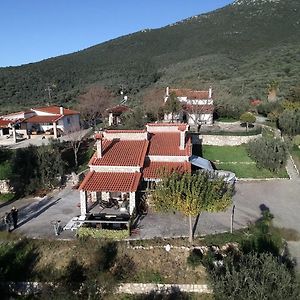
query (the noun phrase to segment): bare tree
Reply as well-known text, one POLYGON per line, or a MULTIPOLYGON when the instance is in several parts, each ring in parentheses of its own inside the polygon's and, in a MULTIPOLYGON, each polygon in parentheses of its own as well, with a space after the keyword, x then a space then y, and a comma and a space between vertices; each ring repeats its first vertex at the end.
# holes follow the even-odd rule
POLYGON ((142 104, 143 108, 147 115, 148 114, 152 114, 157 120, 163 119, 164 115, 163 110, 164 100, 165 94, 165 90, 161 88, 148 88, 142 95, 142 104))
POLYGON ((80 147, 86 137, 87 138, 92 132, 92 130, 90 129, 86 129, 84 130, 80 130, 78 131, 72 130, 71 129, 69 134, 63 137, 63 140, 69 142, 73 150, 74 155, 74 159, 75 167, 78 167, 78 154, 80 147))
POLYGON ((113 93, 104 87, 100 86, 91 86, 86 93, 79 96, 79 103, 78 108, 81 114, 81 119, 90 127, 95 127, 98 119, 103 118, 105 111, 112 103, 114 97, 113 93))

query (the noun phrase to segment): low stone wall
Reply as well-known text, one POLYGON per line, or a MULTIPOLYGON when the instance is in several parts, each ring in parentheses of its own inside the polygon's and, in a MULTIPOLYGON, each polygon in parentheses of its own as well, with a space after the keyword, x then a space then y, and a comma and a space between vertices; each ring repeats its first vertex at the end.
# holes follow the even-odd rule
POLYGON ((10 186, 9 181, 10 180, 0 180, 0 194, 6 194, 11 193, 13 192, 13 188, 10 186))
POLYGON ((212 293, 212 289, 211 291, 206 284, 199 285, 195 284, 165 284, 143 283, 128 283, 126 284, 122 284, 118 287, 117 292, 117 293, 132 294, 148 294, 154 291, 154 292, 161 293, 159 292, 170 293, 176 291, 184 292, 189 293, 198 293, 205 294, 212 293))
MULTIPOLYGON (((205 284, 166 284, 144 283, 124 283, 126 284, 121 284, 116 288, 116 293, 123 294, 148 294, 152 292, 159 293, 170 293, 178 291, 188 293, 192 293, 209 294, 213 291, 205 284)), ((0 282, 0 286, 8 288, 12 292, 18 295, 27 295, 27 296, 39 293, 46 286, 54 288, 56 285, 50 282, 45 283, 37 282, 0 282)))
POLYGON ((207 145, 224 146, 237 146, 242 144, 247 143, 252 140, 263 136, 260 134, 252 136, 231 136, 211 135, 202 135, 200 136, 203 145, 207 145))

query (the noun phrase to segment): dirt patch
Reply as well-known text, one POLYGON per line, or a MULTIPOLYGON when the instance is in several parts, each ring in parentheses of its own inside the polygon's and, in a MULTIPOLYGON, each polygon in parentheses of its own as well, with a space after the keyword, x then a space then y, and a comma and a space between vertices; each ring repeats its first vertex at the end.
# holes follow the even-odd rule
MULTIPOLYGON (((113 262, 111 268, 118 271, 120 261, 129 259, 134 267, 134 271, 130 277, 125 279, 126 282, 139 281, 149 282, 166 283, 191 284, 191 283, 202 284, 206 282, 206 276, 205 269, 201 266, 194 269, 186 264, 189 253, 188 249, 172 248, 169 252, 160 246, 151 246, 150 249, 135 249, 125 241, 110 245, 116 246, 116 255, 112 258, 113 262)), ((102 241, 94 240, 59 241, 37 240, 29 240, 30 245, 33 246, 38 254, 38 258, 35 263, 33 269, 34 273, 42 273, 46 275, 47 273, 58 274, 63 271, 73 258, 86 269, 93 270, 97 270, 102 246, 107 247, 107 243, 102 241)))

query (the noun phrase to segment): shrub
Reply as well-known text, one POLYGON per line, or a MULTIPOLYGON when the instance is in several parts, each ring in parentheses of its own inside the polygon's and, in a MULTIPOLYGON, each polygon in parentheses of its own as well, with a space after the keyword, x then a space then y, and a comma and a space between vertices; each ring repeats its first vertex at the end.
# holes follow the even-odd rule
POLYGON ((15 196, 16 195, 12 193, 9 193, 5 194, 0 194, 0 202, 7 202, 13 200, 15 196))
POLYGON ((287 150, 285 144, 281 140, 268 137, 269 136, 265 136, 251 141, 247 144, 247 150, 251 158, 256 161, 258 167, 265 168, 273 172, 277 172, 280 169, 285 166, 287 159, 287 150))
POLYGON ((279 122, 279 128, 286 134, 290 136, 294 136, 295 135, 300 134, 300 111, 290 110, 285 110, 281 115, 280 113, 278 124, 279 122))
POLYGON ((10 162, 8 161, 3 162, 5 163, 0 164, 0 180, 3 180, 10 179, 10 178, 12 174, 12 167, 10 162))
POLYGON ((202 261, 203 255, 201 251, 202 250, 197 249, 193 249, 189 256, 188 256, 187 260, 187 264, 193 268, 197 267, 197 266, 201 265, 202 261))
POLYGON ((216 300, 231 299, 255 300, 266 299, 299 299, 300 295, 300 288, 293 275, 284 264, 280 263, 278 259, 269 254, 260 254, 250 253, 246 255, 231 255, 224 259, 224 263, 222 267, 215 267, 210 270, 210 278, 216 300))
POLYGON ((90 237, 93 238, 101 238, 108 239, 119 240, 124 239, 129 237, 129 231, 127 230, 116 230, 104 229, 100 229, 84 227, 80 227, 77 231, 77 236, 80 238, 90 237))

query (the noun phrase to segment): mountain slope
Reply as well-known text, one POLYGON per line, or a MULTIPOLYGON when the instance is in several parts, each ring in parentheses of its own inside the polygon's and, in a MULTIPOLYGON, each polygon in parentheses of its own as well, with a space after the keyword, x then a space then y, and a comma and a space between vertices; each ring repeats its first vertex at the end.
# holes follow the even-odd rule
POLYGON ((152 85, 164 86, 170 84, 202 88, 212 84, 220 97, 240 97, 263 96, 267 83, 273 80, 278 80, 283 93, 298 80, 299 67, 300 25, 300 0, 238 0, 231 5, 207 14, 196 16, 160 29, 142 31, 103 43, 79 52, 18 67, 0 68, 0 103, 3 108, 11 104, 24 106, 47 101, 46 88, 48 84, 55 84, 53 101, 63 103, 74 100, 87 84, 97 83, 107 85, 116 90, 123 84, 128 93, 135 94, 152 85))

